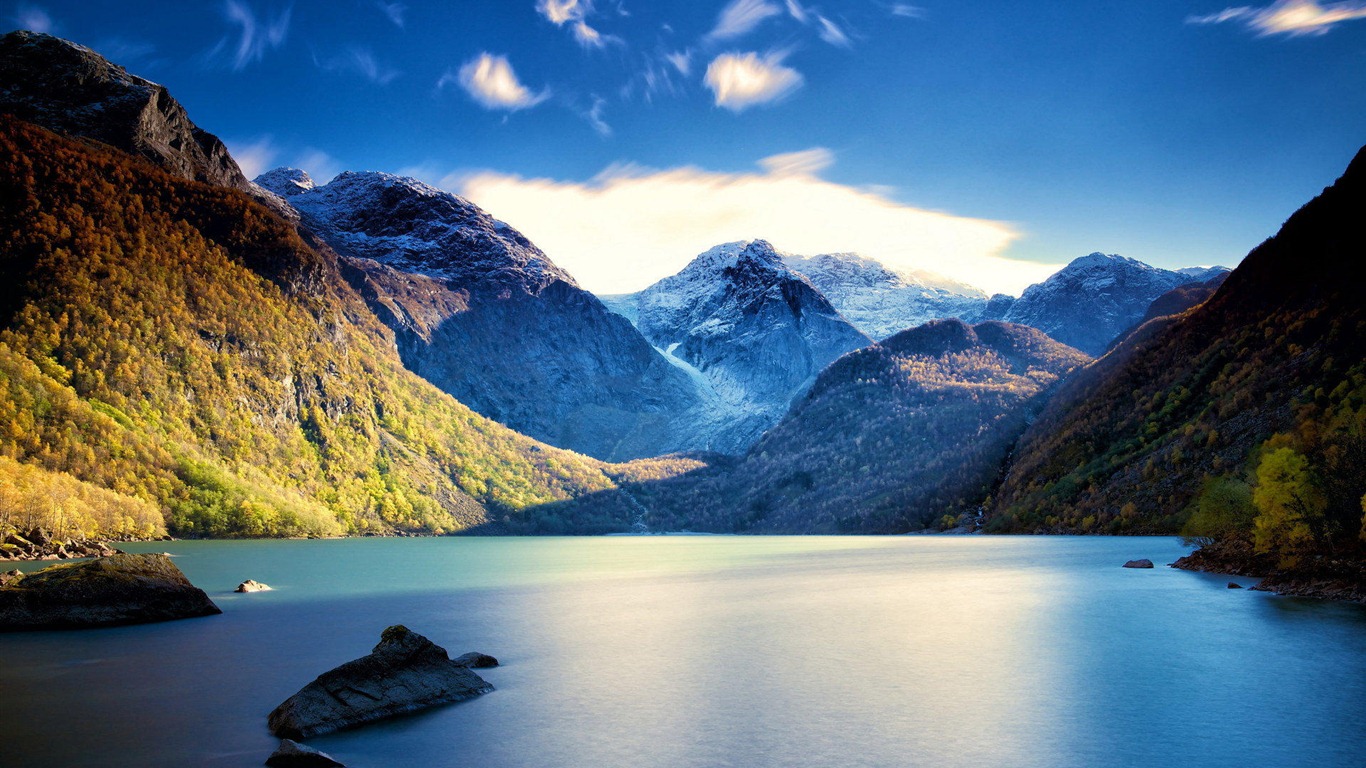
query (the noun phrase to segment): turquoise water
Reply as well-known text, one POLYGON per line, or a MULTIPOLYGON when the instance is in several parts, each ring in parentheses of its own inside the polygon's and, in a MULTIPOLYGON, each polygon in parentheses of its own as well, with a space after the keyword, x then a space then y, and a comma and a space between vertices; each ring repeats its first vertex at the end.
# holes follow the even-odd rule
POLYGON ((1361 766, 1366 746, 1366 608, 1225 589, 1228 579, 1160 567, 1186 552, 1176 539, 1043 537, 611 537, 396 539, 278 542, 170 542, 128 548, 175 553, 180 568, 219 603, 223 616, 118 629, 0 635, 0 766, 259 766, 274 747, 264 717, 274 706, 324 670, 368 652, 386 625, 403 623, 456 653, 477 649, 498 656, 505 666, 482 673, 498 690, 479 699, 308 741, 352 766, 624 767, 781 766, 1361 766), (270 583, 275 592, 236 596, 229 591, 247 577, 270 583), (1118 567, 1138 556, 1160 564, 1149 572, 1118 567))

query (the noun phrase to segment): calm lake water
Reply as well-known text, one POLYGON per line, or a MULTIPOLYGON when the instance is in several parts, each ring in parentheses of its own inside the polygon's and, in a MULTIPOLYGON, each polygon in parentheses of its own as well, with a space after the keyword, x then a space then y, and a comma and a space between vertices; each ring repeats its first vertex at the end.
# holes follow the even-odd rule
POLYGON ((498 690, 476 700, 308 741, 351 766, 619 767, 906 766, 1362 766, 1366 748, 1366 608, 1226 589, 1228 579, 1161 568, 1186 551, 1176 539, 1045 537, 611 537, 607 538, 479 538, 160 543, 127 548, 174 553, 182 570, 217 601, 225 615, 156 625, 73 632, 0 635, 0 766, 259 766, 275 746, 264 717, 273 707, 326 669, 369 652, 385 626, 402 622, 456 654, 474 649, 498 656, 505 666, 481 672, 498 690), (270 583, 276 592, 236 596, 229 591, 247 577, 270 583), (1142 556, 1160 564, 1152 571, 1122 569, 1122 562, 1142 556))

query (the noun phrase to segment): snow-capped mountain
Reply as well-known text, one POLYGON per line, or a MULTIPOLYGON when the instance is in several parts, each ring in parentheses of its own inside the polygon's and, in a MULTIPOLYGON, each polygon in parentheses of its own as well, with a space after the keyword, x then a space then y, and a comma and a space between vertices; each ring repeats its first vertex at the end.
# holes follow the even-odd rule
POLYGON ((720 245, 696 257, 685 269, 634 295, 612 298, 619 313, 631 318, 649 341, 706 385, 714 400, 710 411, 726 422, 729 432, 712 444, 716 450, 736 451, 747 446, 781 417, 794 397, 802 392, 825 366, 843 354, 871 343, 869 338, 848 322, 807 278, 788 267, 768 242, 757 240, 720 245))
POLYGON ((1037 328, 1056 340, 1092 355, 1103 354, 1113 339, 1139 321, 1155 299, 1174 288, 1191 282, 1203 282, 1228 269, 1221 267, 1206 267, 1175 271, 1158 268, 1124 256, 1093 253, 1075 260, 1043 282, 1030 286, 1009 307, 1000 319, 1037 328))
POLYGON ((220 139, 197 127, 177 100, 162 86, 131 74, 86 47, 47 34, 20 30, 0 37, 0 111, 61 133, 88 137, 148 160, 183 178, 229 186, 249 192, 253 189, 220 139))
POLYGON ((300 215, 302 223, 341 255, 346 277, 394 333, 405 365, 480 413, 546 442, 606 459, 624 459, 708 446, 709 437, 701 427, 703 398, 694 379, 655 350, 626 320, 611 312, 520 233, 463 198, 410 179, 382 173, 345 173, 319 187, 301 170, 279 169, 259 176, 255 183, 285 199, 300 215))
POLYGON ((852 253, 839 253, 813 256, 786 256, 783 261, 792 269, 806 276, 847 320, 874 339, 885 338, 899 331, 936 319, 957 318, 972 322, 981 318, 988 301, 987 295, 975 287, 926 271, 894 270, 875 260, 852 253))

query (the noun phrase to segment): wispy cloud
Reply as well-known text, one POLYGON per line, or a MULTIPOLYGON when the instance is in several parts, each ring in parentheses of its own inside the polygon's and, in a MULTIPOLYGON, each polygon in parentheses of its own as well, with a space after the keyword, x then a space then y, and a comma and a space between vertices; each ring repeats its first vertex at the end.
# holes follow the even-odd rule
POLYGON ((833 165, 835 160, 834 154, 828 149, 823 147, 814 147, 806 150, 774 155, 761 159, 758 164, 770 175, 775 177, 794 176, 814 176, 833 165))
POLYGON ((848 32, 835 22, 821 13, 819 9, 813 6, 804 6, 797 0, 785 0, 788 13, 794 20, 803 25, 814 27, 817 33, 822 40, 834 46, 849 48, 852 44, 848 32))
POLYGON ((94 43, 91 47, 113 62, 122 64, 142 60, 155 55, 157 48, 150 43, 128 40, 121 38, 109 38, 94 43))
POLYGON ((593 106, 583 114, 584 117, 598 134, 604 138, 612 136, 612 128, 605 122, 604 115, 607 101, 599 96, 593 95, 593 106))
POLYGON ((1007 223, 914 208, 881 194, 824 180, 818 174, 833 161, 829 150, 815 148, 764 159, 758 172, 722 173, 691 167, 656 170, 627 165, 610 167, 588 182, 525 178, 491 171, 433 176, 430 169, 417 169, 429 181, 469 198, 526 234, 589 289, 603 294, 635 291, 676 272, 697 254, 718 243, 762 236, 786 251, 809 254, 856 251, 900 268, 933 270, 992 291, 1016 292, 1054 272, 1057 266, 1018 261, 1001 255, 1020 233, 1007 223))
POLYGON ((1366 18, 1366 2, 1343 2, 1321 3, 1310 0, 1279 0, 1267 7, 1232 7, 1213 14, 1189 16, 1186 21, 1191 24, 1213 24, 1229 22, 1241 22, 1260 36, 1282 34, 1290 36, 1319 35, 1326 33, 1334 26, 1342 22, 1366 18))
POLYGON ((338 56, 327 58, 320 57, 314 53, 314 64, 324 71, 356 74, 378 85, 386 85, 400 75, 399 71, 381 63, 369 49, 361 47, 351 47, 338 56))
POLYGON ((782 8, 766 0, 732 0, 720 13, 713 29, 707 34, 706 39, 712 41, 728 40, 743 36, 751 31, 768 18, 782 14, 782 8))
POLYGON ((265 136, 246 142, 224 139, 225 144, 245 176, 249 179, 253 179, 268 170, 277 167, 276 161, 280 153, 270 136, 265 136))
POLYGON ((218 62, 226 58, 228 65, 235 71, 240 71, 253 63, 261 61, 266 53, 282 46, 288 35, 292 13, 292 4, 275 14, 258 13, 249 5, 241 0, 226 0, 223 6, 224 16, 236 30, 223 38, 205 56, 205 61, 218 62))
POLYGON ((823 41, 835 46, 848 48, 852 45, 848 34, 840 27, 827 17, 818 15, 816 18, 818 34, 823 41))
POLYGON ((625 44, 621 38, 604 34, 589 25, 585 20, 595 12, 592 0, 538 0, 536 7, 538 12, 549 21, 561 27, 568 25, 573 36, 580 45, 586 48, 602 48, 610 44, 625 44))
POLYGON ((407 7, 406 5, 400 2, 385 2, 382 0, 377 0, 376 6, 393 24, 401 29, 405 28, 407 7))
POLYGON ((311 147, 306 147, 301 150, 287 151, 278 146, 271 135, 267 135, 248 141, 224 140, 228 150, 248 179, 254 179, 264 172, 283 166, 304 169, 318 184, 324 184, 341 172, 341 164, 327 152, 311 147))
POLYGON ((548 90, 535 94, 520 82, 506 57, 485 52, 466 63, 456 72, 448 72, 439 79, 436 87, 441 90, 448 85, 457 84, 462 88, 477 102, 488 109, 513 111, 533 107, 548 98, 550 94, 548 90))
POLYGON ((889 15, 906 18, 920 18, 924 16, 924 9, 920 7, 904 3, 892 3, 888 8, 889 15))
POLYGON ((703 80, 714 93, 716 105, 738 113, 753 106, 775 102, 785 97, 802 86, 805 79, 795 70, 782 65, 784 54, 775 51, 761 56, 755 52, 743 53, 728 53, 717 56, 709 65, 703 80))
POLYGON ((35 32, 53 34, 58 27, 49 13, 43 8, 31 5, 22 4, 17 7, 14 20, 19 28, 35 32))

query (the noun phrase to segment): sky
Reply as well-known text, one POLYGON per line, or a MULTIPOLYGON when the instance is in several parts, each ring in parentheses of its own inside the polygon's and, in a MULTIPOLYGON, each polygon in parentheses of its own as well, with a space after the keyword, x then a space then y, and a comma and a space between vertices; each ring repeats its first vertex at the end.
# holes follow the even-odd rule
POLYGON ((131 71, 167 86, 200 126, 224 139, 249 176, 282 164, 304 168, 321 183, 343 170, 377 170, 409 175, 458 193, 521 230, 585 287, 603 294, 635 291, 680 269, 693 256, 720 242, 758 238, 800 255, 854 250, 896 267, 934 271, 985 289, 1015 294, 1072 259, 1098 250, 1169 267, 1236 263, 1341 172, 1366 140, 1366 2, 1175 0, 1013 2, 974 0, 693 0, 678 3, 635 0, 192 0, 51 0, 0 2, 10 27, 49 32, 93 48, 131 71))

